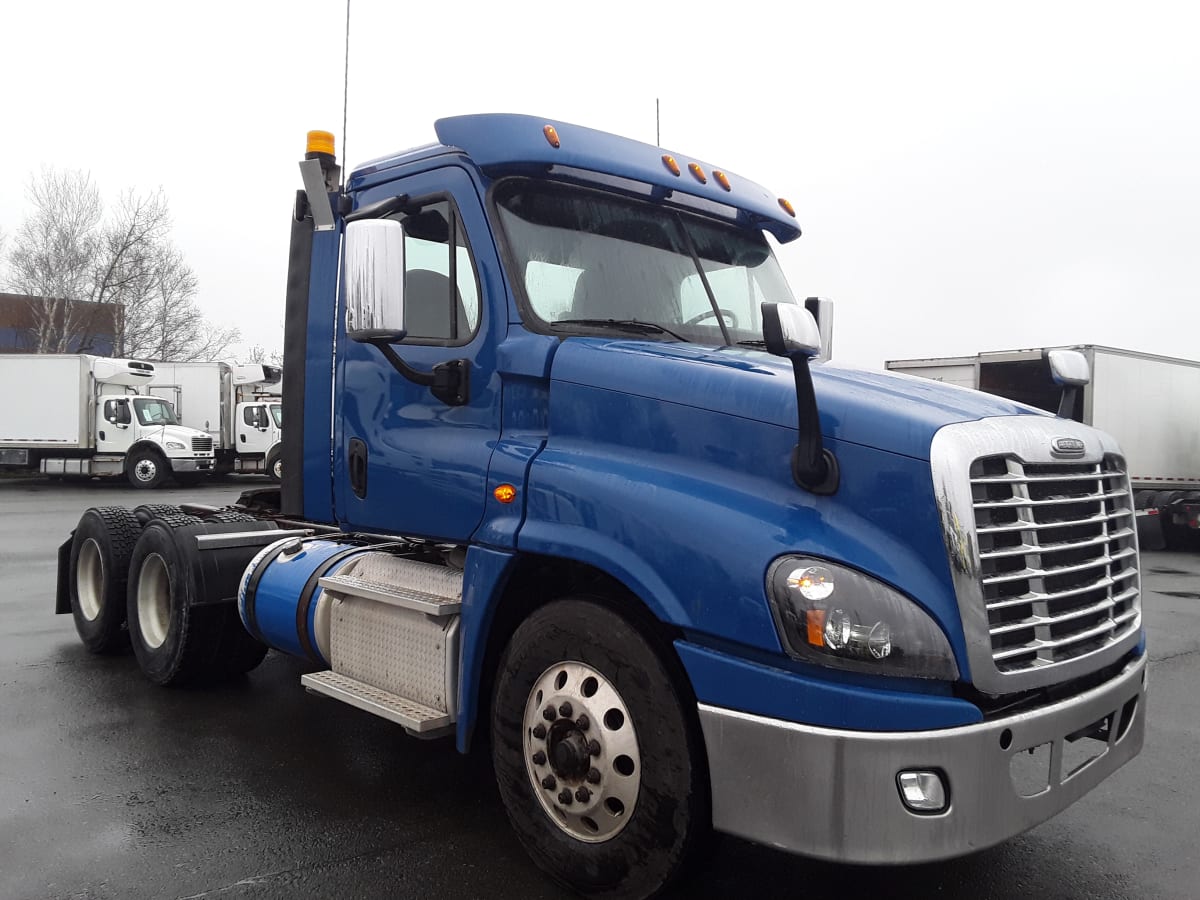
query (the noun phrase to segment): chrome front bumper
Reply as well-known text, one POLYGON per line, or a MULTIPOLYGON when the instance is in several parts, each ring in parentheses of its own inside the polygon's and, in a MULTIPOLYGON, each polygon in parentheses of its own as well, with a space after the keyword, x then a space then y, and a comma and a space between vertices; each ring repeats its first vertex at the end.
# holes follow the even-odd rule
POLYGON ((169 461, 174 472, 209 472, 213 471, 214 465, 214 458, 170 458, 169 461))
POLYGON ((942 730, 902 733, 877 733, 812 727, 700 704, 699 708, 712 781, 713 823, 718 830, 789 851, 834 861, 876 864, 916 863, 959 856, 999 843, 1036 825, 1072 804, 1140 751, 1144 736, 1146 656, 1142 656, 1107 683, 1052 705, 979 724, 942 730), (897 782, 898 773, 911 770, 940 772, 948 792, 948 807, 936 814, 912 812, 903 804, 897 782), (1064 758, 1089 745, 1099 755, 1071 771, 1064 758), (1027 759, 1047 759, 1044 777, 1031 788, 1027 774, 1027 759), (1105 740, 1083 737, 1067 746, 1067 736, 1098 730, 1105 740), (1018 789, 1014 768, 1023 774, 1018 789))

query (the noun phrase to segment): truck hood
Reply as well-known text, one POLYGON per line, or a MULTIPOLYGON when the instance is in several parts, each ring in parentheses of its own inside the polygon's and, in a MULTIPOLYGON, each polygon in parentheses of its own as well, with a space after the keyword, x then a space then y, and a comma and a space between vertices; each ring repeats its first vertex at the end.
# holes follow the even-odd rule
POLYGON ((161 426, 157 437, 164 445, 167 440, 181 442, 190 451, 192 447, 192 438, 199 438, 212 439, 210 434, 184 426, 171 426, 161 426))
MULTIPOLYGON (((571 338, 558 348, 553 361, 552 380, 629 394, 788 427, 797 428, 794 374, 790 362, 757 349, 593 338, 571 338)), ((927 460, 933 434, 947 424, 996 416, 1049 415, 1043 411, 1002 398, 923 378, 846 368, 828 362, 811 366, 823 436, 927 460)))

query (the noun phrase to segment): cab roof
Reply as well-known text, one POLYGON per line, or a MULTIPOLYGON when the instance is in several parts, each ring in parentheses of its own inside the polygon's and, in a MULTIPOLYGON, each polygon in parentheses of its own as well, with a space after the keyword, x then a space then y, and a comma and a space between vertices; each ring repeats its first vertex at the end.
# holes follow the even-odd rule
POLYGON ((477 114, 438 119, 434 128, 439 142, 368 162, 353 170, 349 187, 361 187, 371 176, 399 166, 455 151, 464 153, 488 176, 530 172, 530 168, 574 170, 627 179, 736 209, 743 224, 768 230, 782 243, 800 236, 800 228, 775 195, 756 183, 708 163, 624 137, 560 121, 515 114, 477 114), (680 174, 673 174, 664 161, 665 155, 674 159, 680 174), (707 180, 703 182, 688 169, 694 162, 707 180), (726 175, 727 191, 713 174, 716 169, 726 175), (558 145, 546 133, 551 128, 558 145))

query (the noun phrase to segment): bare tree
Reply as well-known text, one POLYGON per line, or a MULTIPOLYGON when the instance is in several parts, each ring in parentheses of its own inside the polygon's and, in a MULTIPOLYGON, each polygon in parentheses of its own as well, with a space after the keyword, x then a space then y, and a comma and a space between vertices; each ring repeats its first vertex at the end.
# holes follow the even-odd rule
POLYGON ((253 344, 244 355, 244 361, 249 364, 268 364, 278 366, 282 366, 282 352, 278 350, 268 351, 260 344, 253 344))
POLYGON ((38 352, 62 352, 91 343, 99 306, 118 306, 113 352, 121 356, 140 356, 160 360, 190 360, 220 356, 237 337, 236 329, 213 327, 195 304, 198 285, 194 273, 169 239, 171 223, 168 205, 161 190, 142 195, 129 190, 121 195, 114 213, 106 218, 99 192, 86 172, 45 170, 30 182, 28 194, 34 210, 16 233, 8 258, 9 280, 16 289, 34 297, 34 349, 38 352))

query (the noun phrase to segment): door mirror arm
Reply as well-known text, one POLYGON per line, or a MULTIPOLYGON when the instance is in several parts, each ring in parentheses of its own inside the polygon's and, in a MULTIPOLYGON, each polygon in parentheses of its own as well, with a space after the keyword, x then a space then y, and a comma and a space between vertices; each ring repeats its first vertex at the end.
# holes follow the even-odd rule
POLYGON ((791 454, 791 466, 793 478, 797 485, 815 494, 828 495, 837 491, 840 478, 839 466, 833 453, 823 445, 817 404, 809 361, 820 354, 821 339, 815 320, 808 310, 797 305, 763 302, 761 306, 765 347, 771 354, 788 358, 793 367, 798 415, 798 441, 791 454))
POLYGON ((351 339, 375 346, 401 375, 415 384, 428 387, 436 398, 450 406, 466 405, 469 401, 470 360, 464 359, 455 359, 436 365, 430 372, 423 372, 408 365, 396 352, 392 345, 392 339, 404 338, 402 331, 397 338, 372 336, 366 337, 350 334, 351 339))

